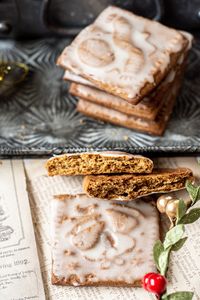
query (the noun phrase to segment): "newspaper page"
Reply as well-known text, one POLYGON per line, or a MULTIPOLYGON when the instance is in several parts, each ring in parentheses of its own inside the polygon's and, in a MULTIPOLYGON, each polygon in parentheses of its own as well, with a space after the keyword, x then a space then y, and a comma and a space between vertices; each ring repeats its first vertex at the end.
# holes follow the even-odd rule
POLYGON ((23 160, 4 160, 0 162, 0 300, 15 300, 36 299, 43 300, 45 297, 40 268, 39 263, 33 226, 31 218, 31 214, 26 186, 26 181, 23 163, 23 160))
MULTIPOLYGON (((87 300, 91 299, 102 300, 124 300, 128 299, 135 300, 152 300, 156 298, 140 288, 95 287, 74 287, 68 286, 64 287, 51 285, 51 251, 50 228, 50 205, 53 195, 65 193, 78 193, 82 191, 82 177, 70 177, 62 176, 48 177, 44 168, 45 160, 39 160, 31 159, 25 161, 25 167, 28 180, 28 188, 30 196, 33 220, 35 227, 35 232, 38 248, 42 274, 45 288, 46 299, 59 300, 87 300)), ((200 273, 200 220, 195 223, 187 226, 186 235, 188 236, 188 240, 182 249, 172 254, 168 276, 169 280, 168 287, 168 292, 179 291, 194 291, 195 295, 194 300, 200 300, 200 287, 199 283, 200 273)), ((191 168, 196 176, 200 178, 200 167, 195 157, 177 157, 173 158, 160 158, 155 160, 155 165, 162 167, 177 167, 179 166, 191 168)), ((185 198, 188 197, 185 191, 176 192, 177 197, 185 198)))

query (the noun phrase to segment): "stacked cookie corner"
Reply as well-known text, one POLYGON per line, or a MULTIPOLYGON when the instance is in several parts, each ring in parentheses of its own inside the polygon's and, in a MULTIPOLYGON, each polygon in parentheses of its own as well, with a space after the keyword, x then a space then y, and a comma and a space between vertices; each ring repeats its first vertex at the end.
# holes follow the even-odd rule
POLYGON ((64 79, 72 82, 70 88, 70 93, 78 98, 77 110, 82 113, 93 118, 147 133, 155 135, 162 135, 166 127, 181 85, 181 81, 183 76, 188 52, 191 47, 192 40, 192 36, 188 33, 169 28, 157 22, 137 16, 132 13, 116 7, 110 6, 102 12, 92 24, 81 31, 71 44, 65 48, 59 58, 57 63, 65 69, 64 79))
POLYGON ((152 204, 151 198, 140 198, 152 194, 168 192, 184 188, 186 180, 191 179, 192 173, 188 168, 166 169, 154 169, 153 161, 148 158, 121 152, 89 152, 59 155, 47 160, 46 168, 49 176, 66 176, 65 179, 71 178, 70 183, 79 175, 82 183, 82 192, 75 195, 66 190, 66 194, 56 195, 52 202, 51 228, 52 232, 52 283, 59 285, 88 286, 127 286, 132 287, 141 286, 141 280, 146 273, 155 271, 152 252, 154 243, 159 239, 159 218, 156 206, 152 204))

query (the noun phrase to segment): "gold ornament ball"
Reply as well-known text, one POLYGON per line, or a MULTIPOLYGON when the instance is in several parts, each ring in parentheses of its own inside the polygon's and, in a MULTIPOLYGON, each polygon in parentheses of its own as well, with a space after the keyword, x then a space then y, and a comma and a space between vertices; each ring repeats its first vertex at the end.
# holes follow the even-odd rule
POLYGON ((176 200, 170 195, 161 195, 157 200, 157 209, 158 209, 160 213, 165 213, 166 211, 166 207, 169 201, 176 200))
POLYGON ((176 218, 177 216, 177 212, 179 200, 171 200, 167 203, 166 208, 166 213, 168 217, 172 218, 176 218))

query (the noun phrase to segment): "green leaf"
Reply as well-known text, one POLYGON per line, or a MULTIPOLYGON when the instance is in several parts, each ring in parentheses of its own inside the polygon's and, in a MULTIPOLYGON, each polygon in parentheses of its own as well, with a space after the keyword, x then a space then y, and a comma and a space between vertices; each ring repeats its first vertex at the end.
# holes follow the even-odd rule
POLYGON ((161 299, 162 300, 192 300, 194 293, 192 292, 188 292, 182 291, 184 292, 177 292, 167 295, 163 295, 161 299))
POLYGON ((177 251, 182 248, 182 247, 186 241, 187 239, 187 237, 180 239, 177 243, 172 246, 171 250, 173 251, 177 251))
POLYGON ((166 249, 171 246, 178 242, 181 238, 184 233, 184 226, 182 224, 178 224, 180 225, 177 225, 167 232, 166 236, 165 237, 164 243, 163 244, 165 249, 166 249))
POLYGON ((186 187, 188 194, 189 192, 190 197, 192 200, 193 204, 195 204, 199 199, 200 201, 200 186, 197 186, 197 187, 189 181, 186 182, 186 187))
POLYGON ((160 271, 159 263, 159 259, 160 255, 164 250, 164 248, 162 243, 159 239, 154 245, 153 252, 154 261, 158 270, 160 271))
POLYGON ((185 203, 181 198, 178 203, 178 210, 177 214, 178 212, 178 217, 177 221, 179 221, 185 214, 187 210, 187 207, 185 203))
POLYGON ((166 249, 162 252, 161 253, 158 259, 159 270, 160 270, 161 275, 165 276, 168 266, 169 258, 170 250, 171 252, 171 247, 170 247, 166 249))
POLYGON ((200 218, 200 208, 193 208, 195 209, 191 209, 188 213, 189 214, 184 215, 180 220, 179 223, 184 224, 190 224, 194 222, 200 218))

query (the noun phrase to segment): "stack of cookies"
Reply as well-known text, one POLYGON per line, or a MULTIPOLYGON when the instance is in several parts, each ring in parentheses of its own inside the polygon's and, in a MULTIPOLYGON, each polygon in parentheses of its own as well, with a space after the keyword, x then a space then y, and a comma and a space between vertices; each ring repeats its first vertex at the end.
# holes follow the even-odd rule
POLYGON ((141 280, 146 273, 155 271, 152 252, 154 243, 159 239, 159 218, 157 210, 150 199, 138 198, 153 193, 168 192, 184 188, 186 180, 191 179, 192 171, 186 168, 154 170, 152 161, 148 158, 120 152, 105 152, 95 153, 85 153, 67 154, 54 157, 49 160, 46 165, 49 176, 61 175, 70 176, 83 175, 83 190, 81 194, 74 195, 70 194, 56 195, 52 202, 52 257, 53 261, 52 268, 52 283, 60 285, 87 286, 95 285, 118 286, 141 286, 141 280))
POLYGON ((165 129, 174 105, 180 86, 186 62, 187 53, 191 46, 192 37, 190 34, 172 29, 154 21, 137 16, 132 13, 116 7, 107 7, 98 17, 94 23, 82 30, 70 45, 66 47, 58 59, 58 65, 62 66, 65 70, 64 79, 72 82, 70 89, 70 93, 78 97, 78 101, 77 110, 88 116, 101 120, 147 133, 157 135, 162 135, 165 129))

